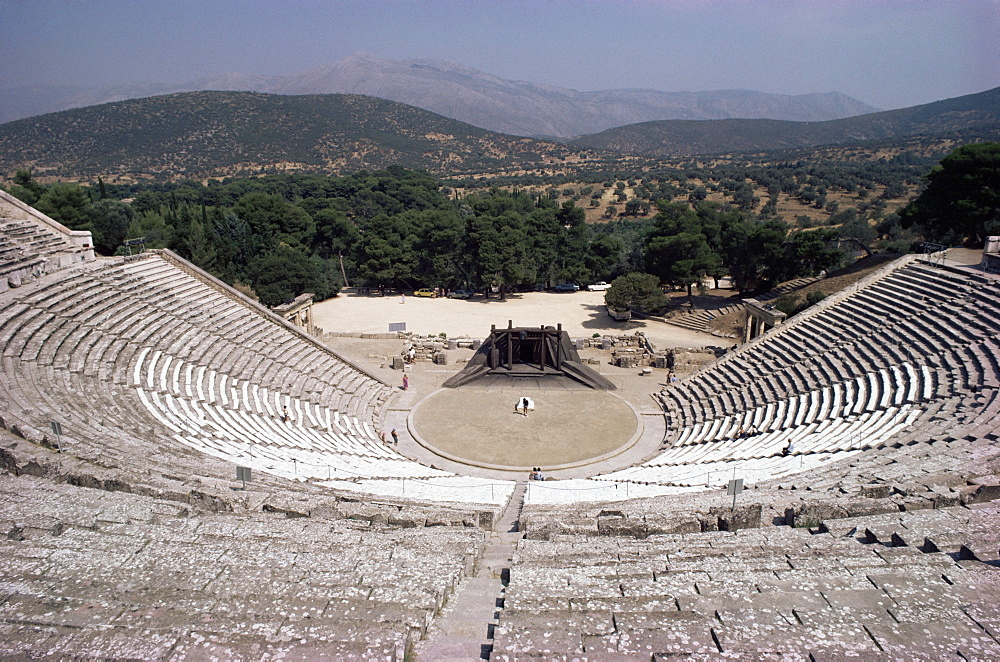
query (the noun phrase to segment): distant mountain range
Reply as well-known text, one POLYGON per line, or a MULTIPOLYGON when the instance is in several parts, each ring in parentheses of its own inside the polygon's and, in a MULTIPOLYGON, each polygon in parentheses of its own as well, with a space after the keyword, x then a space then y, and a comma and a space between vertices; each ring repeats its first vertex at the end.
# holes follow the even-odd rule
POLYGON ((52 112, 129 99, 189 91, 248 91, 292 95, 325 94, 365 94, 404 103, 493 131, 516 135, 570 138, 628 124, 665 119, 703 120, 708 119, 755 118, 797 121, 822 121, 873 112, 877 109, 838 92, 797 95, 782 95, 743 90, 696 92, 669 92, 653 90, 617 89, 591 92, 505 79, 447 61, 422 59, 395 61, 358 53, 342 60, 289 76, 261 76, 229 74, 201 79, 178 85, 143 84, 95 88, 51 87, 42 86, 0 89, 0 123, 52 112))
POLYGON ((936 136, 961 133, 970 138, 1000 139, 1000 87, 983 92, 907 108, 821 122, 800 122, 735 119, 704 121, 670 120, 648 122, 618 127, 569 141, 574 146, 650 157, 668 157, 768 151, 851 143, 917 136, 936 136))
POLYGON ((31 167, 37 175, 64 177, 126 176, 157 179, 219 177, 284 171, 347 172, 398 164, 439 173, 499 172, 507 169, 532 168, 578 158, 585 150, 551 142, 494 133, 411 106, 373 97, 353 95, 273 95, 245 92, 190 92, 110 103, 19 120, 0 125, 0 173, 11 175, 18 168, 31 167))

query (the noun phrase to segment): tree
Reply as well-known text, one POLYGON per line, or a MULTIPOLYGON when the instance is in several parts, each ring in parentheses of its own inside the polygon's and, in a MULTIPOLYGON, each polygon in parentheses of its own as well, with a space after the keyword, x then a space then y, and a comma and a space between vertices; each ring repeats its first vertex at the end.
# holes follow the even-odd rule
POLYGON ((45 187, 40 184, 32 178, 32 171, 29 169, 20 169, 15 172, 13 180, 15 185, 8 189, 11 194, 27 204, 34 206, 38 199, 45 192, 45 187))
POLYGON ((411 217, 416 236, 414 249, 418 258, 418 276, 424 285, 443 286, 452 286, 457 281, 466 281, 465 275, 459 267, 464 249, 463 223, 453 211, 447 210, 428 209, 423 211, 406 212, 403 214, 411 217))
POLYGON ((315 223, 306 211, 285 200, 281 195, 271 195, 263 193, 248 193, 242 197, 232 209, 249 224, 254 233, 262 238, 265 246, 283 242, 295 249, 308 244, 315 234, 315 223))
POLYGON ((796 276, 814 276, 823 271, 829 270, 841 262, 845 252, 833 246, 837 239, 837 232, 832 229, 820 229, 805 232, 800 231, 792 235, 788 242, 789 249, 788 253, 798 267, 796 276))
POLYGON ((671 236, 653 236, 647 244, 645 251, 645 261, 647 270, 673 286, 686 287, 689 300, 693 305, 693 285, 699 282, 720 263, 719 256, 712 251, 703 235, 686 232, 671 236))
POLYGON ((213 244, 209 240, 209 235, 204 222, 196 218, 191 221, 189 231, 187 234, 187 248, 190 259, 193 263, 202 268, 207 270, 211 269, 214 265, 216 254, 213 244))
MULTIPOLYGON (((158 212, 146 212, 135 216, 128 227, 126 236, 129 239, 144 238, 144 248, 166 248, 171 245, 172 237, 172 228, 158 212)), ((204 235, 201 239, 205 243, 204 235)))
POLYGON ((724 259, 735 286, 742 293, 762 290, 778 282, 787 271, 786 266, 787 261, 783 246, 787 231, 786 227, 781 221, 770 220, 763 223, 747 222, 734 223, 725 230, 722 238, 724 259))
POLYGON ((265 305, 274 306, 305 292, 316 292, 323 287, 319 268, 313 260, 285 244, 279 244, 275 249, 252 260, 248 266, 248 270, 254 290, 265 305))
POLYGON ((382 292, 386 286, 397 286, 413 277, 417 266, 417 257, 413 249, 414 239, 400 216, 387 217, 383 213, 369 223, 359 245, 358 256, 358 271, 362 277, 376 284, 382 292))
POLYGON ((350 255, 361 238, 356 226, 350 221, 345 213, 338 210, 328 208, 317 211, 313 216, 316 224, 316 231, 314 239, 314 248, 321 257, 328 258, 343 255, 350 255))
POLYGON ((90 229, 87 216, 84 210, 90 203, 90 198, 87 190, 78 185, 58 182, 47 187, 41 195, 33 205, 37 210, 72 229, 90 229))
POLYGON ((659 279, 654 275, 646 273, 632 272, 618 277, 612 282, 612 286, 605 294, 605 304, 615 310, 625 310, 634 309, 642 312, 651 313, 661 310, 667 306, 667 300, 659 286, 659 279))
POLYGON ((587 257, 587 268, 592 277, 600 279, 605 279, 609 278, 616 265, 621 262, 624 246, 622 240, 616 236, 611 236, 602 234, 591 241, 587 257))
POLYGON ((254 236, 247 222, 240 218, 230 209, 225 209, 221 213, 215 214, 212 223, 212 234, 215 238, 216 256, 216 263, 220 269, 222 277, 227 280, 245 279, 245 268, 248 263, 258 253, 254 236))
POLYGON ((87 206, 84 211, 84 216, 87 220, 87 226, 92 230, 95 249, 105 255, 112 255, 126 238, 133 218, 133 212, 128 205, 117 200, 105 199, 87 206))
POLYGON ((1000 142, 986 142, 966 145, 953 151, 926 177, 927 185, 923 192, 900 212, 901 225, 905 228, 916 226, 920 228, 926 239, 947 245, 958 243, 964 240, 974 245, 982 245, 989 234, 1000 233, 1000 142))
POLYGON ((587 256, 590 231, 585 222, 585 213, 583 209, 575 206, 572 201, 566 201, 556 213, 555 218, 559 231, 557 246, 560 269, 558 275, 559 279, 565 281, 585 281, 590 280, 591 273, 587 265, 587 256))

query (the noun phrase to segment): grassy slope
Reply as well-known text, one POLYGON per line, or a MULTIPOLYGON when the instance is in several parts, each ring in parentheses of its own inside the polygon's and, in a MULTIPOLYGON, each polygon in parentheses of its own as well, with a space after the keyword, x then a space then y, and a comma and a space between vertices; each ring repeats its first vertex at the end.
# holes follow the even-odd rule
POLYGON ((795 122, 772 120, 672 120, 648 122, 620 127, 571 141, 576 146, 650 156, 665 156, 765 151, 911 136, 953 133, 972 130, 990 135, 1000 135, 1000 87, 984 92, 908 108, 824 122, 795 122))
POLYGON ((393 163, 439 172, 527 165, 570 156, 580 150, 553 143, 497 134, 410 106, 381 99, 355 95, 323 95, 285 96, 236 92, 194 92, 131 100, 54 113, 0 125, 0 170, 9 171, 29 165, 39 174, 74 176, 130 172, 137 175, 193 177, 250 174, 279 168, 331 172, 383 167, 393 163))

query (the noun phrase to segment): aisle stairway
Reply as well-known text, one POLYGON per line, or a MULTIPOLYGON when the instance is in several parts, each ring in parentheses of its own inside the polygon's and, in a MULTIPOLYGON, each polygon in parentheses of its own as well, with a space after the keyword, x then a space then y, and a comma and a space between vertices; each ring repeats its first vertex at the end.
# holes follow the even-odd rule
POLYGON ((521 537, 519 522, 527 484, 519 482, 513 496, 505 511, 494 527, 473 574, 463 579, 442 612, 429 629, 428 638, 417 646, 417 659, 438 662, 465 662, 478 659, 489 659, 492 650, 495 628, 503 608, 505 593, 515 546, 521 537))

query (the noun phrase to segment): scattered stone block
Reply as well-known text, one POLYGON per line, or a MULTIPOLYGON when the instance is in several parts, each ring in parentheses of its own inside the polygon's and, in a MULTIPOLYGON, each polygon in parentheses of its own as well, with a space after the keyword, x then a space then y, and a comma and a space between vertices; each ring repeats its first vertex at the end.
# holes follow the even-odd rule
POLYGON ((848 511, 841 506, 825 502, 807 502, 791 509, 786 511, 785 520, 795 527, 804 528, 814 528, 819 526, 826 520, 834 520, 848 517, 848 511))
POLYGON ((736 531, 742 529, 751 529, 760 528, 761 524, 762 504, 750 504, 748 505, 739 505, 734 510, 726 509, 712 510, 718 516, 718 530, 723 531, 736 531))
POLYGON ((859 496, 866 498, 880 499, 884 499, 890 496, 892 489, 890 485, 865 485, 859 491, 859 496))
POLYGON ((960 499, 963 504, 970 504, 983 503, 994 500, 1000 499, 1000 484, 981 484, 970 490, 960 492, 960 499))

